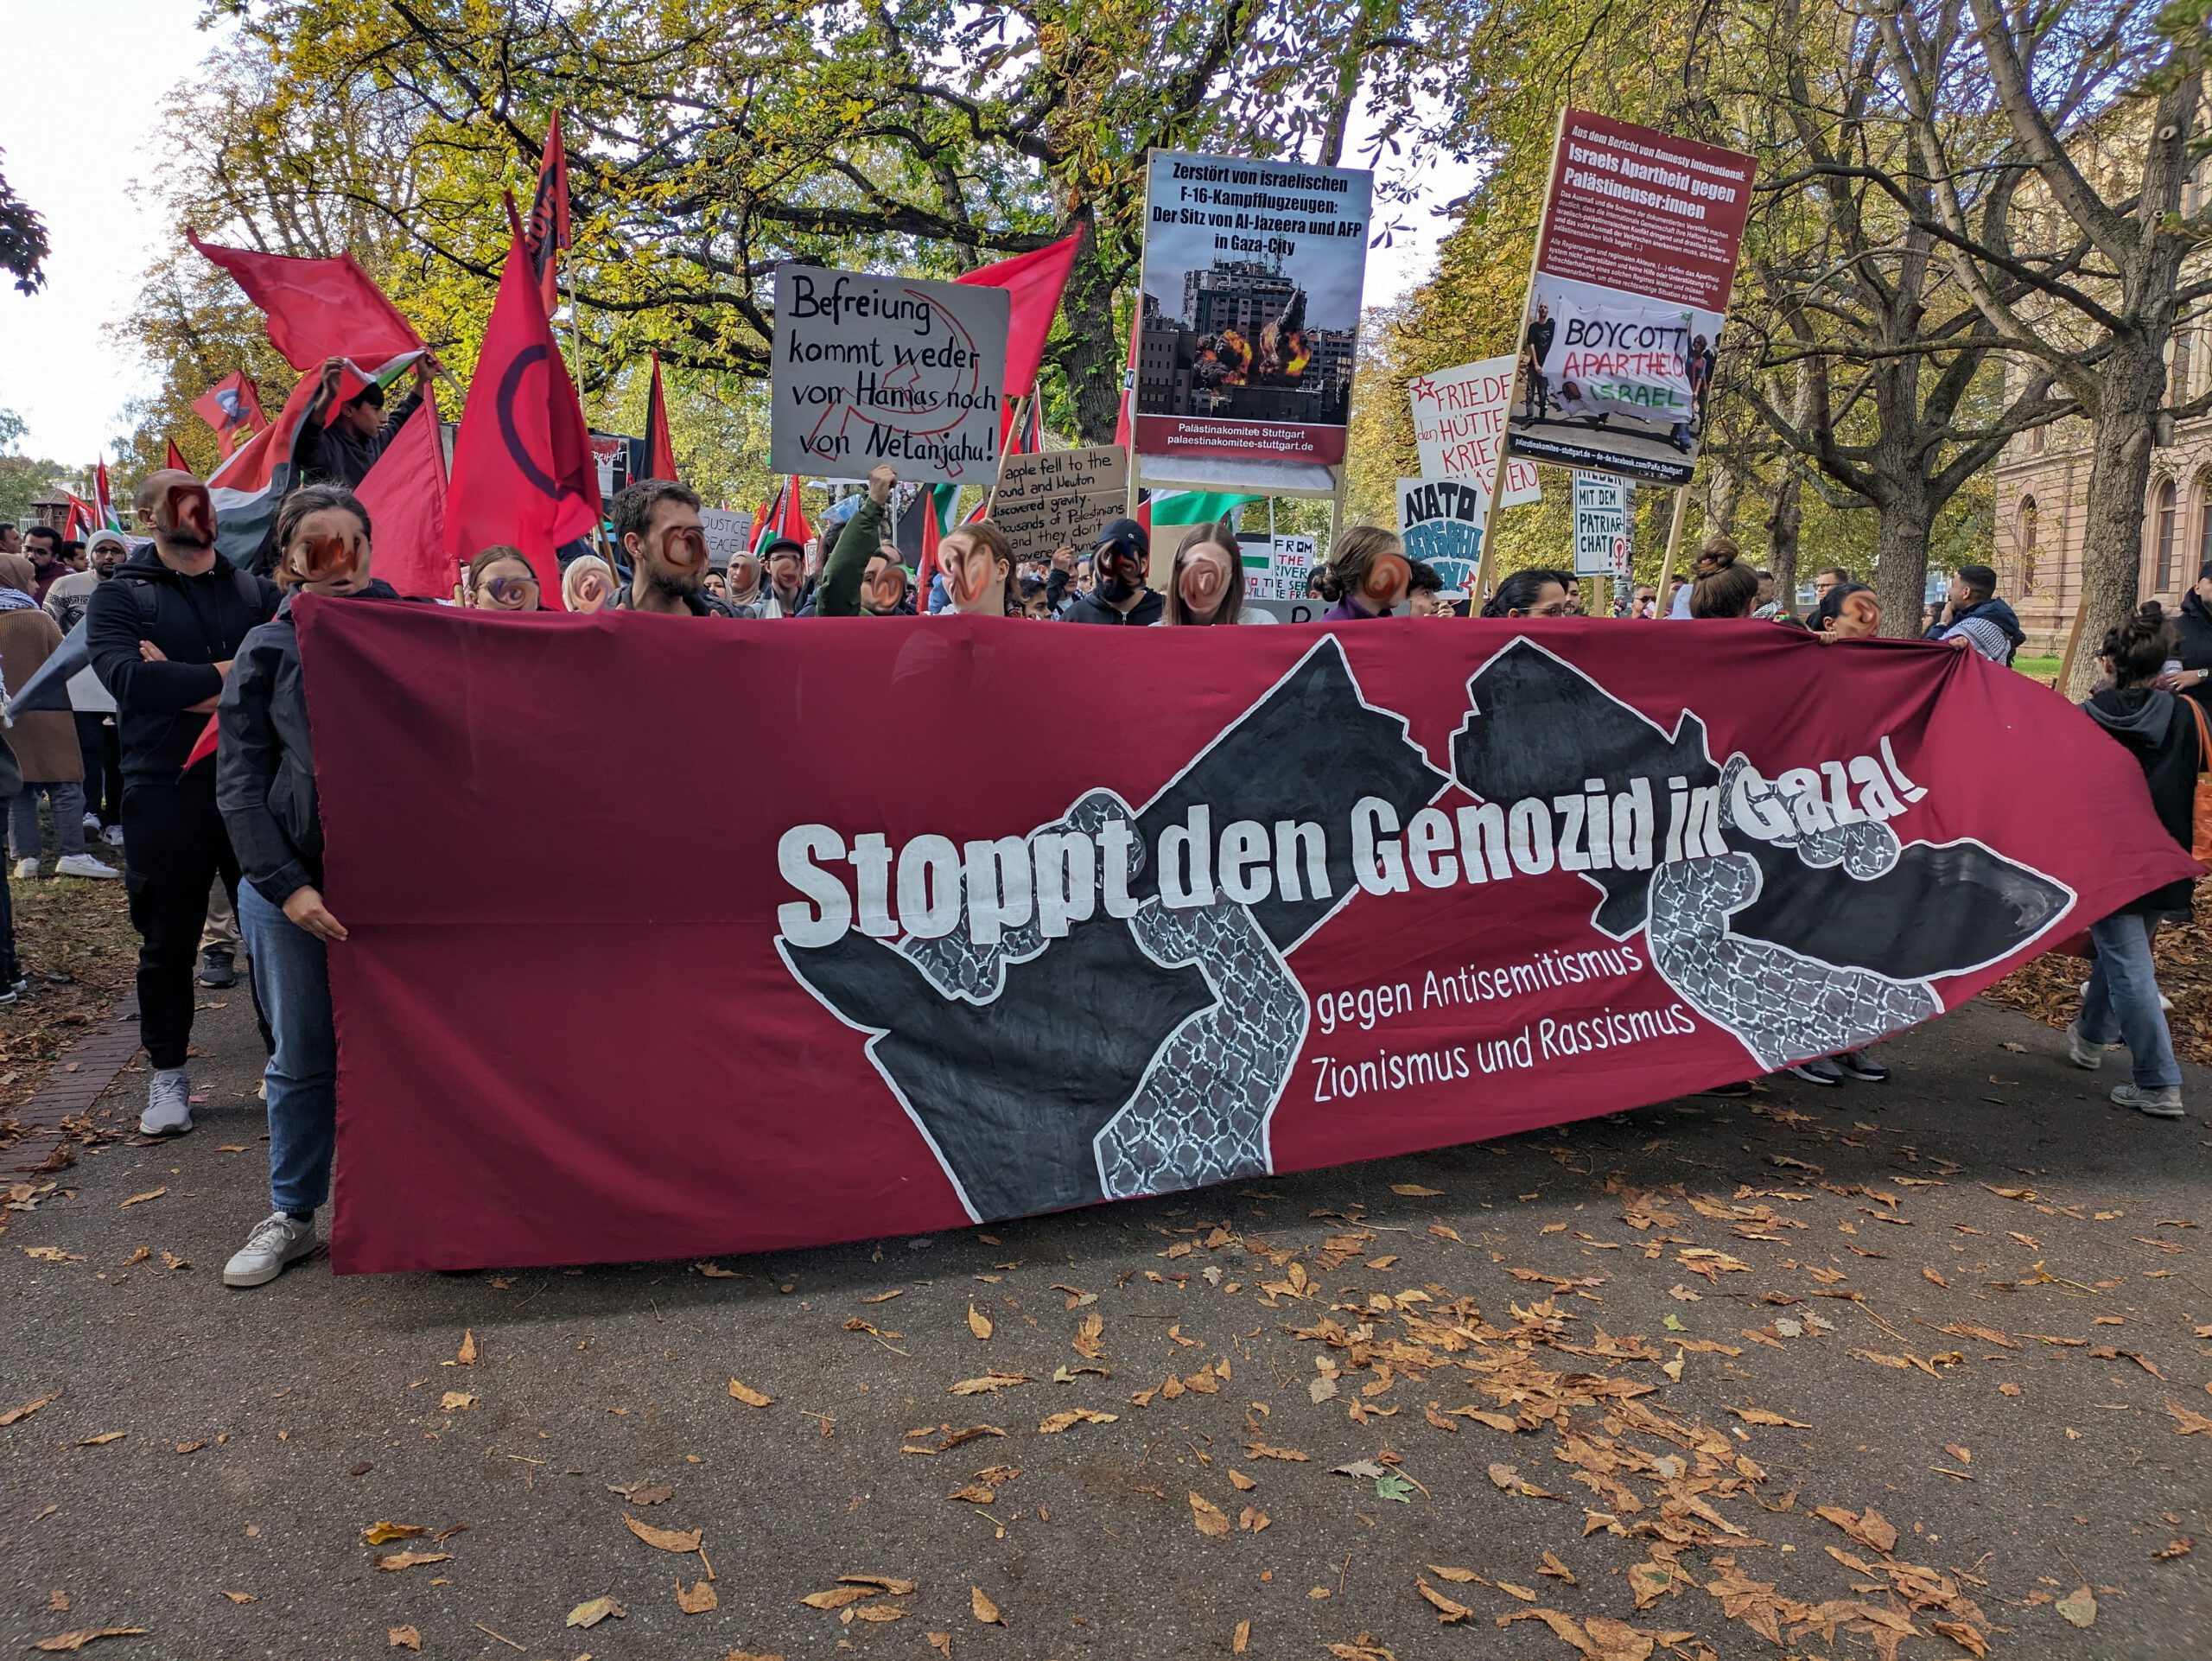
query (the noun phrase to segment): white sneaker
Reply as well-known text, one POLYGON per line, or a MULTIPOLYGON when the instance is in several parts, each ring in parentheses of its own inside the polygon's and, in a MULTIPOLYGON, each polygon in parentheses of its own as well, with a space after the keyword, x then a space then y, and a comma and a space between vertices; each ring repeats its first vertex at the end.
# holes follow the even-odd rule
MULTIPOLYGON (((2168 1015, 2171 1014, 2174 1007, 2170 997, 2161 992, 2159 1001, 2162 1012, 2168 1015)), ((2080 996, 2086 1001, 2089 983, 2088 980, 2084 980, 2079 986, 2080 996)))
POLYGON ((82 816, 82 828, 89 835, 98 833, 101 828, 100 822, 97 814, 88 811, 82 816))
POLYGON ((108 846, 120 849, 124 843, 124 836, 122 827, 118 824, 107 827, 101 834, 101 840, 108 846))
POLYGON ((222 1276, 225 1285, 234 1288, 250 1288, 265 1284, 280 1276, 287 1267, 311 1253, 319 1243, 312 1219, 302 1221, 277 1211, 255 1226, 244 1246, 227 1261, 222 1276))
POLYGON ((2081 1037, 2077 1022, 2070 1024, 2067 1029, 2068 1041, 2068 1059, 2076 1066, 2090 1071, 2098 1071, 2103 1064, 2104 1052, 2102 1047, 2088 1044, 2081 1037))
POLYGON ((120 871, 89 853, 79 853, 60 858, 57 862, 55 877, 67 876, 92 880, 118 880, 121 875, 120 871))
POLYGON ((34 857, 16 860, 13 872, 14 876, 19 879, 34 879, 39 875, 40 867, 38 859, 34 857))
POLYGON ((140 1120, 140 1133, 150 1136, 167 1136, 184 1134, 193 1129, 190 1113, 190 1082, 185 1068, 156 1071, 149 1088, 149 1101, 140 1120))

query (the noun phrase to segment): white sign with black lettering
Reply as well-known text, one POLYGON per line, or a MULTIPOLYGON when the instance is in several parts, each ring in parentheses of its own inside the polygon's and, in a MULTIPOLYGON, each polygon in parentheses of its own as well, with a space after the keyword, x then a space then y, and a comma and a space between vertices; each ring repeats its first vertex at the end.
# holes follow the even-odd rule
POLYGON ((773 355, 771 471, 816 476, 862 476, 878 463, 890 463, 906 481, 989 484, 996 475, 1010 298, 1003 288, 869 276, 787 263, 778 265, 773 355))
POLYGON ((700 518, 706 538, 710 565, 717 569, 726 567, 731 557, 751 550, 753 532, 753 518, 746 513, 725 509, 701 508, 700 518))
POLYGON ((1574 574, 1578 576, 1626 576, 1629 564, 1628 508, 1629 480, 1618 476, 1577 471, 1573 474, 1575 511, 1574 525, 1574 574))

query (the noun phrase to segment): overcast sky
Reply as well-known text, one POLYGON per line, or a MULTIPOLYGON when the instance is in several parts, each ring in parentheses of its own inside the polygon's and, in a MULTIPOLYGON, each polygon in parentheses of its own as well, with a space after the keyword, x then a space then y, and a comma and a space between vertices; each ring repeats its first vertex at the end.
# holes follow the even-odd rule
MULTIPOLYGON (((14 0, 5 6, 12 66, 0 99, 0 147, 11 187, 45 218, 53 245, 44 290, 29 297, 0 282, 0 404, 25 419, 27 453, 79 465, 114 447, 126 401, 150 389, 147 366, 110 341, 102 327, 127 311, 136 296, 148 254, 168 232, 125 193, 162 153, 156 109, 163 93, 204 54, 211 41, 192 26, 201 8, 191 0, 14 0)), ((1427 209, 1470 188, 1472 173, 1447 163, 1424 169, 1430 198, 1406 214, 1414 230, 1370 256, 1364 297, 1370 306, 1393 302, 1432 270, 1440 222, 1427 209)))

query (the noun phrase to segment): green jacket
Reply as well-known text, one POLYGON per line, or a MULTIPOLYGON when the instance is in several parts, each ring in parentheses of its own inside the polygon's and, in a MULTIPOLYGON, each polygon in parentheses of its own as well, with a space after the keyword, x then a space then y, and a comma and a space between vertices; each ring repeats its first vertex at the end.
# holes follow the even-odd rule
POLYGON ((882 539, 885 508, 864 495, 844 526, 822 570, 814 598, 814 614, 822 616, 854 616, 861 614, 860 594, 868 563, 875 554, 882 539))

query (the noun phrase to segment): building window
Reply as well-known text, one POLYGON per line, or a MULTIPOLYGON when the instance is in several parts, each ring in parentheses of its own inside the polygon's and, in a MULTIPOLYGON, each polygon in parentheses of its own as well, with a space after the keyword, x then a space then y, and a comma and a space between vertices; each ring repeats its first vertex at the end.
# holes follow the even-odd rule
POLYGON ((2171 381, 2172 390, 2170 401, 2178 403, 2193 397, 2194 379, 2192 373, 2193 349, 2193 331, 2183 328, 2174 334, 2171 381))
POLYGON ((2177 526, 2177 491, 2176 482, 2169 478, 2157 487, 2155 516, 2157 541, 2156 592, 2169 593, 2175 592, 2178 548, 2177 526))
POLYGON ((2212 564, 2212 468, 2199 474, 2196 491, 2199 531, 2197 558, 2199 571, 2207 564, 2212 564))

